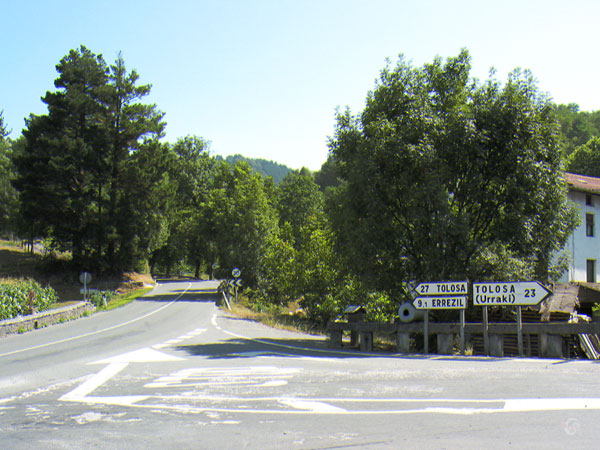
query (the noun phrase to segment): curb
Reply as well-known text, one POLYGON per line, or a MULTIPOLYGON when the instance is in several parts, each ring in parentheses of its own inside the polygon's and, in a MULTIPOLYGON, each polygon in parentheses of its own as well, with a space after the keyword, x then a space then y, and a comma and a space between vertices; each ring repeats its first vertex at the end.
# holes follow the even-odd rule
POLYGON ((0 338, 11 334, 16 334, 55 324, 60 322, 79 318, 86 314, 94 312, 96 308, 92 303, 83 301, 73 305, 67 306, 61 308, 53 309, 25 316, 21 316, 11 319, 0 321, 0 338))

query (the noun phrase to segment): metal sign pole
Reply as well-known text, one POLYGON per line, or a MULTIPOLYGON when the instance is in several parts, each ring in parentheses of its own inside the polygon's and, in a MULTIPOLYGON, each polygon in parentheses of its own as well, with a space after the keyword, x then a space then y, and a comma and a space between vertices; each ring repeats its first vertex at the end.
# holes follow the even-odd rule
POLYGON ((461 309, 460 312, 460 347, 461 355, 465 356, 465 309, 461 309))
POLYGON ((519 356, 523 357, 524 356, 523 345, 523 339, 522 318, 522 306, 518 305, 520 306, 517 306, 517 332, 518 346, 519 356))
POLYGON ((424 353, 427 354, 429 353, 429 335, 428 331, 429 327, 429 310, 425 310, 424 319, 424 353))
POLYGON ((487 306, 483 306, 483 331, 484 347, 484 351, 485 355, 489 356, 490 354, 488 327, 489 324, 488 319, 488 308, 487 306))

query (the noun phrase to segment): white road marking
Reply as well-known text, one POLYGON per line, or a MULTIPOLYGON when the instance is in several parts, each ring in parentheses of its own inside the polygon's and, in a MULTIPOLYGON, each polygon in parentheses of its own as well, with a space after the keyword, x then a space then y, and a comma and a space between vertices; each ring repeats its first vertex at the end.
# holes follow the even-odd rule
MULTIPOLYGON (((102 360, 91 363, 89 364, 108 364, 106 367, 73 390, 59 398, 59 400, 68 401, 89 401, 88 393, 89 394, 124 369, 130 362, 160 362, 185 360, 182 358, 165 354, 149 348, 144 348, 139 350, 126 353, 102 360)), ((119 397, 123 403, 118 403, 130 405, 133 402, 142 400, 147 398, 147 396, 127 396, 125 397, 119 397)))
MULTIPOLYGON (((211 324, 217 329, 221 331, 223 331, 221 327, 217 324, 216 319, 217 315, 216 313, 212 316, 211 320, 211 324)), ((232 334, 227 332, 226 332, 228 334, 232 334)), ((236 337, 238 337, 237 335, 236 337)))
POLYGON ((515 399, 505 400, 505 405, 503 410, 509 412, 515 412, 538 411, 542 410, 546 411, 557 410, 582 410, 591 409, 595 410, 600 409, 600 398, 537 398, 533 399, 515 399))
POLYGON ((288 399, 280 399, 279 402, 290 407, 301 410, 306 410, 315 413, 330 413, 334 412, 339 413, 343 413, 347 410, 323 402, 294 398, 290 398, 288 399))
POLYGON ((177 338, 157 344, 153 345, 152 348, 157 349, 161 349, 169 346, 175 344, 177 344, 197 336, 205 332, 207 328, 200 328, 195 330, 177 338))
POLYGON ((230 368, 200 368, 184 369, 170 375, 159 378, 144 386, 148 388, 186 387, 203 386, 249 385, 258 387, 281 386, 287 383, 287 379, 291 378, 295 374, 300 372, 300 369, 290 368, 284 369, 272 366, 258 366, 254 367, 230 368))
POLYGON ((185 358, 170 355, 148 348, 143 348, 137 350, 94 362, 88 363, 89 364, 101 364, 124 363, 139 362, 137 363, 150 362, 164 362, 185 360, 185 358))
MULTIPOLYGON (((346 409, 308 398, 297 399, 283 398, 261 399, 276 401, 293 409, 227 408, 219 408, 212 406, 217 402, 222 402, 226 399, 216 397, 208 397, 206 406, 197 406, 178 403, 174 405, 162 403, 140 403, 145 400, 158 399, 174 401, 189 400, 195 398, 186 396, 147 396, 146 398, 132 397, 85 397, 84 403, 117 405, 148 409, 157 411, 168 410, 184 413, 204 413, 211 412, 215 413, 244 414, 299 415, 386 415, 429 414, 468 415, 522 412, 518 410, 508 410, 503 407, 493 408, 453 407, 428 407, 416 409, 384 409, 354 410, 346 409)), ((565 399, 570 401, 559 410, 599 410, 599 407, 580 404, 576 405, 569 399, 565 399)), ((524 410, 530 412, 557 411, 556 405, 548 410, 541 404, 535 409, 530 407, 524 410)), ((227 399, 234 404, 244 404, 253 400, 241 397, 234 399, 227 399)), ((343 404, 347 399, 336 399, 336 402, 343 404)), ((563 399, 551 399, 561 404, 563 399)), ((458 400, 458 402, 470 401, 477 402, 477 400, 458 400)), ((530 399, 534 401, 538 399, 530 399)))
POLYGON ((179 296, 170 302, 144 315, 116 325, 92 332, 86 333, 76 336, 74 336, 60 340, 46 343, 34 346, 0 354, 0 357, 16 354, 32 350, 48 347, 54 345, 72 341, 91 336, 116 329, 137 322, 153 315, 167 308, 179 300, 187 291, 192 285, 192 283, 188 283, 188 285, 179 296))
POLYGON ((168 344, 164 343, 160 344, 156 344, 151 347, 154 349, 162 349, 169 346, 168 344))
POLYGON ((59 400, 70 401, 82 401, 86 396, 125 368, 129 364, 126 362, 113 362, 108 365, 98 373, 73 390, 59 398, 59 400))

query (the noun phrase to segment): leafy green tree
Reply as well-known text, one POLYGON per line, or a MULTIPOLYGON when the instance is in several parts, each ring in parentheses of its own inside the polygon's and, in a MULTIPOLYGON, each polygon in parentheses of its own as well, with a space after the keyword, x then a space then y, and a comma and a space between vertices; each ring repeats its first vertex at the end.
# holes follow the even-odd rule
POLYGON ((210 231, 207 238, 214 243, 216 257, 212 261, 218 262, 220 266, 219 276, 229 277, 232 269, 236 266, 242 270, 242 277, 248 286, 254 286, 258 279, 264 254, 269 243, 277 233, 277 215, 269 194, 270 187, 263 177, 251 169, 247 163, 241 162, 231 166, 225 162, 218 162, 215 168, 213 185, 205 202, 201 205, 200 214, 204 221, 204 229, 210 231))
POLYGON ((560 132, 563 148, 566 156, 570 155, 579 147, 588 142, 591 138, 600 136, 600 111, 590 112, 581 111, 577 104, 572 103, 567 105, 556 105, 556 113, 560 126, 560 132))
MULTIPOLYGON (((139 76, 135 70, 128 71, 120 53, 108 73, 108 84, 104 88, 107 96, 105 136, 108 142, 101 155, 103 164, 98 166, 99 172, 98 177, 104 179, 105 187, 101 201, 104 212, 102 240, 105 245, 105 259, 111 267, 125 268, 128 264, 123 264, 128 258, 123 248, 131 248, 131 231, 129 223, 121 219, 130 215, 138 215, 140 211, 132 210, 133 203, 131 198, 132 192, 138 188, 138 183, 145 184, 148 190, 134 193, 142 196, 142 204, 146 196, 152 195, 154 189, 161 191, 163 183, 163 174, 157 177, 149 166, 138 166, 140 170, 145 167, 146 171, 139 171, 134 176, 148 176, 149 180, 133 179, 131 164, 150 161, 158 167, 165 168, 169 163, 169 152, 154 141, 163 136, 165 126, 164 113, 160 112, 154 104, 144 104, 139 102, 150 93, 151 84, 138 85, 139 76), (157 160, 157 154, 165 160, 157 160)), ((149 242, 146 236, 137 236, 138 242, 149 242)), ((152 221, 160 229, 164 229, 164 224, 152 221)), ((146 256, 150 248, 138 249, 146 256)), ((143 231, 153 233, 154 229, 143 231)), ((156 247, 151 245, 152 251, 156 247)))
POLYGON ((253 297, 266 304, 284 305, 301 297, 302 294, 301 287, 298 282, 299 278, 298 273, 301 269, 298 264, 298 252, 292 244, 291 231, 289 224, 286 223, 267 243, 261 262, 260 272, 257 278, 257 285, 253 297))
POLYGON ((11 141, 8 137, 9 132, 4 123, 2 111, 0 111, 0 233, 3 233, 15 231, 14 224, 16 219, 18 204, 18 200, 17 193, 11 183, 15 176, 14 169, 12 162, 13 145, 11 141))
POLYGON ((120 202, 117 206, 120 212, 125 210, 128 214, 120 215, 115 223, 120 236, 119 252, 117 259, 122 270, 134 269, 145 274, 149 271, 149 262, 153 252, 163 246, 169 236, 169 217, 175 201, 175 185, 170 178, 169 174, 173 163, 173 156, 168 145, 163 144, 156 140, 148 140, 130 157, 124 175, 129 180, 126 189, 127 195, 122 196, 120 202))
POLYGON ((334 187, 339 186, 340 182, 338 175, 339 170, 335 161, 331 153, 325 162, 322 166, 320 170, 315 173, 314 176, 315 181, 322 191, 324 192, 330 187, 334 187))
POLYGON ((479 255, 500 246, 533 267, 537 274, 545 279, 551 255, 563 245, 575 222, 575 215, 567 204, 564 184, 561 179, 561 154, 552 106, 538 91, 533 79, 528 72, 515 71, 504 85, 491 78, 482 84, 470 79, 470 56, 465 49, 459 55, 444 62, 439 58, 421 68, 414 68, 402 58, 394 68, 386 66, 374 90, 368 94, 366 109, 356 118, 348 111, 338 114, 336 132, 330 143, 330 150, 337 163, 342 183, 331 196, 328 203, 340 253, 370 289, 387 292, 398 298, 406 295, 405 280, 481 279, 481 268, 474 264, 479 255))
MULTIPOLYGON (((159 138, 164 130, 163 114, 157 111, 155 105, 144 105, 137 101, 149 93, 150 85, 136 86, 138 76, 135 71, 127 72, 120 56, 112 67, 108 67, 101 55, 96 55, 83 46, 77 50, 72 50, 56 66, 59 77, 54 81, 57 91, 46 93, 42 100, 48 106, 48 115, 30 116, 23 132, 25 147, 14 158, 18 174, 14 184, 20 192, 21 212, 28 229, 23 231, 30 236, 48 237, 57 249, 72 251, 73 265, 120 271, 133 268, 135 258, 126 251, 132 251, 132 243, 143 245, 149 242, 146 236, 137 235, 133 238, 131 232, 137 227, 123 218, 137 214, 131 195, 150 195, 152 188, 144 192, 137 190, 138 184, 147 184, 147 180, 132 179, 132 165, 147 158, 140 153, 147 152, 150 159, 156 154, 154 145, 140 145, 145 141, 159 138)), ((150 171, 137 171, 134 176, 150 176, 150 171)), ((137 254, 144 255, 148 249, 136 249, 137 254)), ((149 178, 160 184, 156 178, 149 178)))
POLYGON ((237 162, 244 161, 254 170, 266 178, 272 177, 275 185, 278 185, 281 181, 291 170, 290 168, 282 164, 259 158, 248 158, 238 154, 227 156, 224 160, 231 165, 235 165, 237 162))
POLYGON ((194 136, 188 136, 178 140, 172 147, 175 157, 171 172, 171 178, 176 186, 176 197, 170 220, 169 241, 155 254, 155 259, 160 262, 169 274, 174 267, 181 267, 189 263, 194 267, 195 276, 199 277, 202 264, 212 264, 216 257, 214 230, 203 214, 203 206, 207 201, 209 192, 213 187, 213 179, 216 160, 209 155, 209 142, 200 137, 194 136))
POLYGON ((305 168, 301 170, 288 173, 283 179, 277 188, 278 199, 277 206, 279 217, 279 225, 289 224, 291 228, 291 232, 292 244, 297 248, 302 247, 301 238, 301 228, 307 224, 311 219, 316 220, 321 223, 325 220, 323 207, 324 207, 323 196, 314 180, 313 175, 305 168))
POLYGON ((600 177, 600 137, 593 137, 585 144, 579 147, 567 158, 566 169, 568 172, 595 177, 600 177))
POLYGON ((0 110, 0 139, 3 140, 7 138, 10 133, 10 132, 7 128, 4 122, 3 111, 4 110, 0 110))
POLYGON ((106 87, 108 75, 104 60, 83 47, 78 51, 73 50, 56 65, 59 76, 55 81, 57 92, 47 92, 42 101, 48 106, 48 115, 32 116, 26 121, 26 128, 23 132, 26 142, 24 152, 17 156, 16 164, 19 175, 15 184, 21 192, 21 211, 26 221, 32 225, 30 232, 34 235, 51 237, 58 248, 62 250, 72 249, 73 261, 80 266, 98 245, 97 235, 98 197, 101 191, 100 186, 104 181, 98 176, 106 141, 101 125, 105 117, 106 87))

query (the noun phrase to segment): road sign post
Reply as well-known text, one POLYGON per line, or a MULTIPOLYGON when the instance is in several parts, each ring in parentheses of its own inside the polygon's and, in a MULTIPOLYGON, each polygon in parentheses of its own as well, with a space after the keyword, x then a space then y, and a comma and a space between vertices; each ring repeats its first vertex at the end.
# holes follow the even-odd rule
POLYGON ((92 278, 91 274, 89 272, 85 271, 80 274, 80 281, 84 286, 83 295, 84 293, 84 301, 87 301, 87 284, 91 282, 92 278))
POLYGON ((464 338, 464 312, 467 306, 468 294, 468 282, 464 281, 455 282, 451 281, 449 282, 433 282, 419 283, 415 289, 417 296, 413 302, 415 308, 425 310, 424 319, 424 350, 427 354, 429 350, 429 338, 428 334, 429 324, 429 310, 434 309, 455 309, 460 310, 461 325, 460 340, 461 354, 464 354, 465 345, 464 338))
POLYGON ((517 332, 518 348, 519 356, 524 356, 523 345, 522 319, 522 306, 518 305, 520 306, 517 306, 517 332))
POLYGON ((473 284, 473 301, 474 305, 483 306, 483 320, 484 350, 486 354, 490 354, 489 347, 488 324, 488 306, 515 306, 517 315, 517 331, 518 351, 520 356, 524 356, 523 345, 522 320, 522 306, 533 306, 538 304, 553 293, 540 283, 536 281, 522 281, 520 282, 485 282, 473 284))
POLYGON ((429 310, 426 310, 424 316, 424 353, 427 354, 429 353, 429 310))
POLYGON ((489 325, 488 310, 488 306, 483 306, 483 331, 484 349, 484 353, 487 355, 491 354, 490 353, 489 336, 489 325))
POLYGON ((462 356, 465 356, 465 318, 466 312, 465 314, 465 309, 461 309, 460 312, 460 351, 462 356))
POLYGON ((241 270, 237 267, 232 270, 232 275, 235 279, 235 281, 239 281, 240 283, 240 284, 234 283, 234 288, 235 298, 236 304, 238 301, 238 287, 241 286, 241 279, 240 281, 239 278, 241 275, 241 270))

